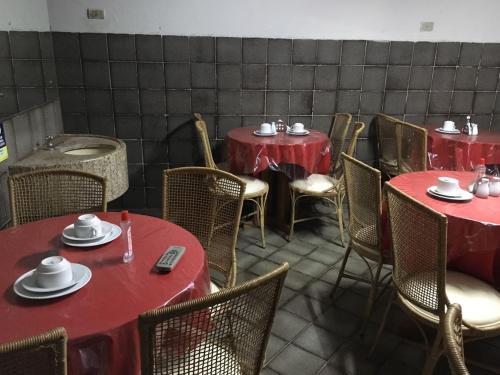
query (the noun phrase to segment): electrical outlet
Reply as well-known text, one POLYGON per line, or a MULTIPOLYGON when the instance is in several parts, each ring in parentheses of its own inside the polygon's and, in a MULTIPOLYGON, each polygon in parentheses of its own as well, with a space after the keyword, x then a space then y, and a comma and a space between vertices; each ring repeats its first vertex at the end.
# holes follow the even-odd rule
POLYGON ((94 9, 88 8, 87 11, 87 18, 90 19, 104 19, 104 10, 102 9, 94 9))
POLYGON ((423 32, 429 32, 433 31, 434 26, 434 22, 430 21, 426 21, 428 22, 421 22, 420 25, 420 31, 423 32))

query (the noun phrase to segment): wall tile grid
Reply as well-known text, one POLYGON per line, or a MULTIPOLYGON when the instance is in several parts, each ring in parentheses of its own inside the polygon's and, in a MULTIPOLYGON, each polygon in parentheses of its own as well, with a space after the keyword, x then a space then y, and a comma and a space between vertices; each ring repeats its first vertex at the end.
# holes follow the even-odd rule
POLYGON ((375 112, 384 112, 414 123, 440 123, 449 117, 461 125, 466 114, 471 114, 482 130, 500 128, 500 104, 497 99, 500 61, 500 44, 353 41, 169 36, 149 35, 53 33, 54 49, 61 101, 66 132, 93 133, 119 137, 127 142, 131 188, 121 203, 128 207, 160 207, 161 169, 200 162, 200 155, 196 134, 190 122, 192 112, 200 112, 206 119, 214 149, 220 154, 221 145, 228 130, 235 127, 253 125, 282 118, 290 123, 302 122, 308 127, 328 132, 334 112, 350 112, 356 121, 364 121, 368 125, 358 148, 358 157, 367 161, 374 161, 373 132, 369 126, 375 112))
POLYGON ((56 73, 52 41, 52 36, 51 32, 0 31, 0 119, 5 119, 16 113, 58 98, 56 73))

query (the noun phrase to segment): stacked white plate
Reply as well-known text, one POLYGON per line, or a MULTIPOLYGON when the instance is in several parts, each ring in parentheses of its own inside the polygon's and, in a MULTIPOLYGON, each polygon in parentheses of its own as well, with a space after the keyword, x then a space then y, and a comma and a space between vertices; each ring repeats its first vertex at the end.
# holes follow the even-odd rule
POLYGON ((259 130, 254 130, 253 133, 254 135, 264 137, 268 137, 277 135, 277 131, 272 132, 268 133, 264 133, 259 130))
POLYGON ((286 131, 287 134, 297 136, 302 136, 310 134, 310 131, 306 129, 305 129, 302 131, 294 131, 290 129, 286 131))
POLYGON ((449 194, 445 194, 441 192, 437 189, 437 186, 432 186, 427 189, 427 192, 432 196, 437 198, 455 201, 467 201, 472 199, 474 195, 467 191, 461 189, 457 192, 451 195, 449 194))
POLYGON ((437 132, 447 134, 460 134, 461 132, 461 131, 457 129, 453 130, 446 130, 443 128, 438 128, 434 130, 437 132))
POLYGON ((102 221, 102 234, 92 238, 81 238, 76 236, 74 228, 74 224, 68 225, 63 231, 61 238, 62 242, 69 246, 80 247, 90 247, 102 245, 110 242, 119 237, 121 233, 121 228, 115 224, 104 221, 102 221))
POLYGON ((58 287, 48 288, 43 288, 37 285, 36 280, 34 275, 35 269, 28 272, 19 277, 15 282, 13 287, 14 291, 18 296, 29 299, 50 299, 60 297, 74 292, 80 289, 88 283, 91 278, 92 274, 91 270, 87 267, 83 265, 75 263, 71 264, 73 279, 70 283, 58 287))

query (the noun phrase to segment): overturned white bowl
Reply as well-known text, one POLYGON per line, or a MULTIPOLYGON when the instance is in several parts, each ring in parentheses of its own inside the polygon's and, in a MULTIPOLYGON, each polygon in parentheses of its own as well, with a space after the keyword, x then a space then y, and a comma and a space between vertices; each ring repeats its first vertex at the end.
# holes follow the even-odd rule
POLYGON ((34 275, 36 283, 39 287, 46 288, 62 287, 70 284, 73 278, 72 270, 70 262, 61 256, 52 256, 47 258, 44 258, 36 269, 34 275))

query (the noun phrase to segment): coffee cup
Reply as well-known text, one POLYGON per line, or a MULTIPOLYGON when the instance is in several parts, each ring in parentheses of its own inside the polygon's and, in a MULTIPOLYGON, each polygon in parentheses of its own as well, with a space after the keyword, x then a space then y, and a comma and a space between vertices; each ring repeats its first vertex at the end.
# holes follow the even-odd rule
POLYGON ((272 125, 268 123, 262 123, 260 126, 260 133, 264 134, 268 134, 272 133, 272 125))
POLYGON ((299 133, 303 133, 304 131, 304 124, 302 123, 294 123, 292 126, 292 132, 299 133))
POLYGON ((443 128, 443 130, 448 131, 454 131, 455 129, 455 122, 450 120, 446 120, 448 121, 444 121, 443 128))
POLYGON ((436 189, 438 193, 445 195, 450 195, 450 196, 458 194, 460 189, 459 185, 459 181, 456 179, 448 177, 439 177, 436 189))
POLYGON ((78 217, 74 224, 74 228, 76 236, 80 238, 93 238, 102 234, 102 228, 101 221, 96 215, 92 214, 85 214, 78 217))
POLYGON ((61 256, 51 256, 43 259, 34 272, 35 281, 38 286, 44 288, 49 288, 62 287, 70 284, 73 278, 72 270, 70 262, 61 256))

